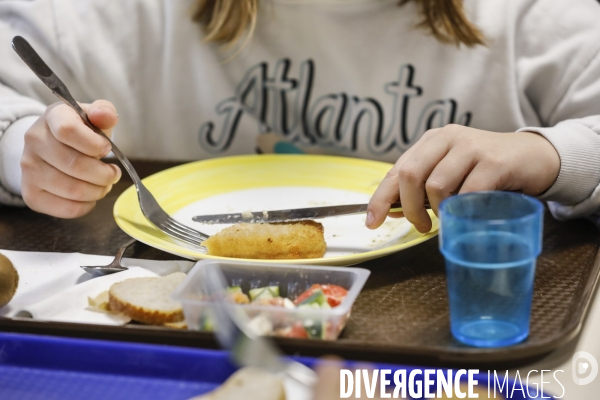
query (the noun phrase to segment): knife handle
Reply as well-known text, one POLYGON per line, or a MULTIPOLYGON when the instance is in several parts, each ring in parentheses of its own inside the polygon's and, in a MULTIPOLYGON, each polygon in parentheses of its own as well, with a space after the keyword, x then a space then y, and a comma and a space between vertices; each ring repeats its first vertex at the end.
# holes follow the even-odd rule
MULTIPOLYGON (((399 201, 390 205, 390 209, 389 212, 402 212, 402 205, 400 201, 399 201)), ((430 202, 429 204, 429 200, 426 196, 424 204, 424 208, 429 209, 431 209, 430 202)))

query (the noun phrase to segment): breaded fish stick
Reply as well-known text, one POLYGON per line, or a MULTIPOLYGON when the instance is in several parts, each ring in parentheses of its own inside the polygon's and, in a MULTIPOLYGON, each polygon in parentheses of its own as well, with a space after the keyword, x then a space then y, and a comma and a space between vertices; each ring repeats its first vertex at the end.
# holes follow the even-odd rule
POLYGON ((296 222, 263 224, 264 223, 242 223, 226 228, 201 243, 206 247, 209 255, 237 258, 260 259, 297 259, 318 258, 324 256, 326 249, 326 244, 324 238, 324 230, 322 224, 309 220, 296 222))

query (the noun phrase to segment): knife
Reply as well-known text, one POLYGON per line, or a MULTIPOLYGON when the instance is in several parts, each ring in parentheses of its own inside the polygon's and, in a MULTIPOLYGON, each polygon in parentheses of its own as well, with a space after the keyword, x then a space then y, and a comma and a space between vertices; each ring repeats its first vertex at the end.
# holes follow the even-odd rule
MULTIPOLYGON (((231 224, 244 222, 251 223, 261 223, 284 222, 295 221, 309 219, 316 219, 336 216, 366 213, 368 204, 352 204, 348 205, 339 205, 281 210, 261 211, 254 212, 250 211, 239 213, 218 214, 210 215, 199 215, 192 217, 193 221, 208 224, 231 224)), ((402 206, 400 202, 392 203, 390 212, 397 212, 402 211, 402 206)), ((424 207, 430 208, 427 198, 424 207)))

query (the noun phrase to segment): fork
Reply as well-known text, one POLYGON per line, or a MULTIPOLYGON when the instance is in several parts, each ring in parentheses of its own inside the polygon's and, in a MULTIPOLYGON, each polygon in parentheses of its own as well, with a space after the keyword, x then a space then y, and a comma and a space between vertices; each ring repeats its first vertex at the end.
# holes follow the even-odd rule
POLYGON ((317 375, 312 369, 296 361, 284 360, 281 352, 271 340, 256 334, 249 326, 249 318, 239 307, 232 304, 228 300, 225 293, 226 287, 225 278, 217 265, 202 265, 202 289, 211 299, 210 304, 215 320, 215 334, 221 346, 229 350, 232 360, 240 366, 249 366, 259 368, 272 373, 282 373, 301 385, 303 389, 311 391, 317 381, 317 375))
POLYGON ((27 65, 54 94, 75 110, 89 128, 109 141, 112 147, 112 151, 128 173, 133 181, 137 191, 139 203, 143 214, 156 227, 168 235, 194 247, 201 247, 200 242, 210 237, 177 221, 168 215, 160 206, 154 197, 142 182, 131 163, 115 144, 99 129, 92 124, 84 110, 78 104, 64 84, 42 59, 28 42, 22 36, 14 36, 12 43, 12 47, 27 65))

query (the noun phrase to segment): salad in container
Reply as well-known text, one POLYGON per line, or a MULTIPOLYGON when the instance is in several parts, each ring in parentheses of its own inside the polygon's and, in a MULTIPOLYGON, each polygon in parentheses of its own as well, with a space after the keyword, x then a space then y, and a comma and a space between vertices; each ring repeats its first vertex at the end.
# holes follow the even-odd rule
POLYGON ((203 289, 201 269, 206 266, 217 267, 227 282, 226 298, 246 314, 249 320, 249 327, 259 335, 306 339, 335 340, 340 334, 349 318, 352 306, 370 274, 367 269, 320 266, 297 266, 285 264, 268 264, 206 260, 197 263, 189 273, 187 277, 173 294, 173 298, 182 303, 185 320, 189 330, 213 331, 210 300, 203 289))

